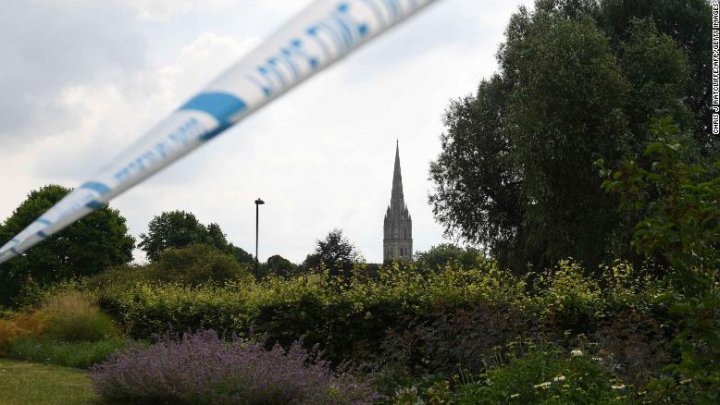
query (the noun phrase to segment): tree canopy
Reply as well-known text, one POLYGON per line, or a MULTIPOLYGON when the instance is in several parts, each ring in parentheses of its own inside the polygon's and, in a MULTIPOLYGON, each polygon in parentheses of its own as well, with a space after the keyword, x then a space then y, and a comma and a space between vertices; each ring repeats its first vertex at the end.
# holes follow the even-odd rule
POLYGON ((240 248, 235 246, 227 241, 226 236, 219 225, 213 222, 205 227, 192 213, 176 210, 178 211, 164 212, 152 219, 148 226, 148 233, 139 235, 141 240, 138 247, 144 251, 150 261, 157 261, 165 250, 169 248, 181 248, 196 244, 204 244, 209 245, 224 253, 232 255, 240 263, 250 263, 254 260, 252 255, 240 248))
POLYGON ((468 247, 464 248, 453 244, 446 243, 431 247, 427 251, 415 253, 415 261, 417 268, 433 271, 443 270, 447 265, 459 265, 465 268, 472 268, 478 264, 484 257, 481 251, 472 247, 468 247))
POLYGON ((324 266, 328 271, 330 275, 336 276, 341 275, 349 277, 352 271, 353 265, 361 260, 361 256, 352 243, 343 235, 342 231, 338 229, 334 229, 328 234, 324 240, 318 240, 315 252, 307 256, 303 264, 304 269, 316 269, 324 266))
POLYGON ((441 155, 431 164, 430 173, 436 187, 429 199, 436 217, 445 227, 447 233, 487 247, 503 264, 521 272, 530 264, 544 268, 569 255, 593 268, 612 254, 622 257, 632 254, 627 241, 628 219, 618 214, 616 198, 601 191, 601 178, 592 163, 601 157, 613 168, 627 156, 636 156, 652 138, 650 123, 659 116, 668 116, 678 124, 699 157, 715 147, 701 130, 703 109, 708 101, 705 77, 699 74, 709 61, 706 50, 697 44, 709 42, 709 30, 696 28, 695 24, 709 26, 709 5, 701 0, 686 2, 670 0, 632 2, 617 0, 539 0, 533 13, 523 8, 513 16, 506 30, 506 39, 498 53, 500 72, 480 83, 476 94, 452 101, 445 113, 441 155))
POLYGON ((287 277, 295 274, 299 267, 287 259, 281 256, 276 254, 277 255, 270 256, 261 268, 261 272, 268 274, 272 274, 287 277))
MULTIPOLYGON (((39 244, 24 254, 0 265, 0 303, 11 304, 19 297, 23 290, 34 285, 41 286, 82 276, 88 276, 96 274, 111 266, 127 263, 131 261, 135 240, 128 233, 125 218, 116 210, 104 206, 39 244)), ((6 241, 29 225, 72 190, 56 185, 48 185, 31 192, 26 199, 0 227, 0 240, 6 241)))

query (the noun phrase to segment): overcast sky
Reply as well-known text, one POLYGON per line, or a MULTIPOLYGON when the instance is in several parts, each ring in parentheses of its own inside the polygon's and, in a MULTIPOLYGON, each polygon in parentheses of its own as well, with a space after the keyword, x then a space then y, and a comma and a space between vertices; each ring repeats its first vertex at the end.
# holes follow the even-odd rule
MULTIPOLYGON (((231 242, 253 253, 255 225, 254 199, 261 196, 266 202, 260 213, 260 259, 278 254, 299 263, 332 228, 341 228, 369 262, 382 261, 382 222, 390 197, 395 141, 399 139, 406 202, 413 219, 414 250, 424 250, 443 242, 443 228, 435 222, 427 198, 434 185, 428 179, 429 162, 439 155, 442 113, 451 99, 473 93, 480 80, 497 70, 495 55, 510 15, 530 0, 440 0, 434 6, 343 60, 187 157, 111 202, 126 217, 133 236, 147 231, 148 221, 165 210, 185 210, 194 213, 202 223, 219 223, 231 242)), ((3 0, 0 77, 0 220, 7 218, 31 190, 52 183, 74 188, 170 112, 311 1, 292 0, 3 0)))

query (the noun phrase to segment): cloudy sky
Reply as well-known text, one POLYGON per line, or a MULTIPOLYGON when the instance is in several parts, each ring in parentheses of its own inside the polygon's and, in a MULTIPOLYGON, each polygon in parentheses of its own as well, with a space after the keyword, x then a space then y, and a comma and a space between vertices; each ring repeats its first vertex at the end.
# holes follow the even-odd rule
MULTIPOLYGON (((179 209, 193 212, 202 223, 219 222, 231 242, 249 251, 254 251, 254 199, 262 196, 260 259, 276 253, 299 263, 332 228, 340 228, 370 262, 382 261, 382 222, 390 197, 395 140, 399 139, 406 201, 413 218, 414 250, 424 250, 443 242, 443 228, 435 222, 427 198, 433 186, 428 179, 429 162, 440 153, 441 116, 449 100, 472 93, 481 79, 497 70, 495 55, 510 15, 530 0, 440 0, 428 10, 355 53, 161 173, 113 200, 111 204, 127 218, 132 235, 146 232, 148 222, 160 212, 179 209)), ((9 216, 30 190, 52 183, 74 188, 132 142, 311 1, 292 0, 3 0, 0 80, 0 221, 9 216)))

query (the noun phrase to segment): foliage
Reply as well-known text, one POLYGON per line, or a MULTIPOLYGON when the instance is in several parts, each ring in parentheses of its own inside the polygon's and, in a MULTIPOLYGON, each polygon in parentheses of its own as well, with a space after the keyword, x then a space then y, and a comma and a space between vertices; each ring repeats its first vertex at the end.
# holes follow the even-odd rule
POLYGON ((583 275, 583 269, 579 264, 563 259, 552 272, 546 272, 538 276, 534 286, 539 300, 544 308, 543 315, 550 323, 554 323, 564 330, 571 330, 575 333, 582 333, 587 332, 586 328, 593 324, 596 317, 596 311, 600 306, 602 297, 599 285, 597 281, 583 275))
MULTIPOLYGON (((619 194, 622 209, 641 213, 642 218, 633 231, 632 244, 638 252, 649 258, 663 258, 668 267, 677 302, 672 308, 674 315, 683 320, 682 330, 676 342, 681 349, 682 359, 674 370, 681 380, 689 380, 702 389, 690 390, 708 393, 703 397, 682 397, 677 400, 716 401, 720 398, 720 321, 717 314, 720 307, 719 275, 720 263, 720 176, 703 166, 686 162, 685 147, 679 134, 680 130, 668 117, 656 122, 651 130, 659 139, 648 145, 644 154, 653 162, 649 170, 638 165, 635 160, 625 161, 618 171, 607 170, 603 172, 609 177, 604 183, 606 190, 619 194)), ((681 394, 685 388, 674 385, 681 394)), ((720 169, 720 161, 717 161, 715 170, 720 169)))
POLYGON ((151 279, 163 282, 174 282, 189 285, 199 285, 205 283, 222 283, 228 281, 240 281, 249 277, 249 272, 235 261, 233 257, 207 245, 191 245, 181 249, 169 249, 163 252, 158 261, 147 266, 151 279))
POLYGON ((222 252, 209 245, 197 244, 181 248, 173 248, 163 251, 157 261, 138 266, 121 266, 113 268, 97 276, 90 278, 86 283, 92 288, 97 288, 107 284, 131 286, 139 282, 158 283, 176 283, 182 285, 195 286, 205 284, 220 284, 230 281, 249 281, 250 274, 247 269, 243 267, 230 255, 222 252))
POLYGON ((447 243, 431 247, 428 251, 415 253, 415 260, 417 268, 422 269, 426 269, 430 271, 436 271, 444 269, 447 265, 458 264, 464 268, 472 268, 482 263, 485 259, 482 253, 477 249, 470 247, 464 248, 451 244, 447 243))
POLYGON ((361 261, 361 256, 354 246, 348 239, 343 236, 342 231, 338 229, 334 229, 326 236, 325 240, 318 240, 315 252, 307 256, 302 266, 307 270, 324 268, 333 276, 337 276, 341 275, 347 278, 351 275, 354 264, 361 261))
POLYGON ((64 367, 36 364, 11 360, 0 359, 0 392, 2 392, 2 403, 9 405, 23 405, 27 404, 40 405, 69 404, 96 404, 100 398, 94 391, 89 377, 80 370, 64 367))
POLYGON ((302 335, 309 348, 319 343, 327 359, 337 364, 349 359, 369 367, 398 367, 412 374, 431 372, 449 373, 461 367, 477 372, 483 369, 483 356, 489 356, 495 346, 514 338, 549 339, 569 344, 565 332, 597 336, 618 352, 614 361, 627 367, 627 377, 640 381, 659 374, 659 368, 673 355, 665 343, 673 336, 675 321, 668 316, 667 308, 676 298, 660 283, 633 278, 632 266, 623 262, 612 266, 600 281, 594 279, 572 262, 563 262, 556 270, 531 280, 530 286, 525 280, 499 269, 496 263, 485 261, 482 266, 466 269, 451 264, 441 272, 420 273, 411 267, 387 266, 380 269, 377 278, 353 277, 348 283, 326 274, 313 274, 284 278, 270 276, 258 282, 191 286, 140 283, 133 285, 107 285, 98 292, 102 307, 117 320, 133 338, 145 338, 171 330, 179 332, 207 328, 248 337, 265 336, 269 345, 279 343, 286 347, 302 335), (634 363, 624 345, 608 337, 616 333, 629 333, 623 321, 630 315, 645 318, 642 334, 633 337, 636 343, 657 357, 658 362, 644 361, 634 363))
POLYGON ((44 336, 26 336, 15 339, 9 347, 5 356, 9 358, 77 368, 88 368, 107 359, 112 353, 123 348, 126 344, 126 340, 118 337, 113 337, 95 341, 63 341, 44 336))
POLYGON ((382 269, 377 279, 353 279, 348 283, 327 274, 312 274, 289 278, 269 277, 257 283, 229 283, 222 286, 203 285, 196 287, 140 283, 134 286, 108 284, 98 292, 102 307, 118 320, 132 337, 141 338, 164 333, 169 327, 177 331, 196 330, 202 328, 249 333, 250 329, 259 334, 268 333, 271 343, 278 342, 287 345, 302 335, 308 345, 320 343, 329 359, 338 363, 354 354, 369 353, 383 341, 388 327, 398 325, 405 316, 419 312, 439 302, 454 303, 464 305, 486 299, 506 305, 510 302, 522 301, 524 285, 488 262, 485 270, 449 270, 439 274, 420 275, 412 269, 403 270, 393 267, 382 269))
POLYGON ((633 259, 626 238, 633 219, 617 215, 615 197, 603 193, 591 163, 601 156, 614 167, 625 157, 639 152, 650 135, 650 124, 656 116, 670 114, 688 133, 687 139, 696 145, 697 155, 711 155, 709 145, 718 143, 702 133, 709 99, 706 87, 709 58, 707 46, 699 46, 709 41, 709 7, 707 2, 667 0, 633 2, 616 0, 538 0, 532 13, 523 8, 509 22, 505 42, 498 53, 500 72, 481 83, 475 95, 452 101, 446 112, 441 155, 431 165, 431 177, 437 186, 430 198, 436 218, 445 225, 446 232, 488 247, 494 256, 517 272, 527 271, 527 263, 543 269, 570 255, 590 269, 595 269, 613 253, 615 257, 633 259))
POLYGON ((381 346, 383 355, 382 362, 388 368, 404 371, 412 375, 421 375, 431 373, 451 375, 461 369, 473 373, 483 372, 487 365, 486 359, 495 355, 497 348, 514 339, 525 334, 529 335, 536 325, 531 316, 521 313, 516 308, 480 302, 468 308, 464 308, 452 305, 438 305, 422 313, 403 317, 398 325, 389 326, 388 333, 381 346))
MULTIPOLYGON (((17 305, 24 290, 33 286, 45 286, 65 280, 96 274, 111 266, 130 262, 135 240, 129 235, 125 220, 118 211, 104 206, 48 239, 21 256, 0 265, 0 304, 9 305, 17 305)), ((0 240, 8 240, 33 222, 48 209, 71 191, 58 185, 48 185, 30 193, 27 198, 0 227, 0 240)))
POLYGON ((298 271, 298 266, 294 264, 287 259, 279 255, 273 255, 268 258, 266 263, 261 267, 261 272, 266 274, 270 274, 280 276, 289 276, 294 274, 298 271))
POLYGON ((170 248, 181 248, 196 244, 207 244, 225 253, 233 255, 239 263, 251 263, 253 259, 252 255, 228 242, 225 235, 218 224, 212 223, 207 226, 201 224, 193 214, 183 211, 173 211, 162 213, 152 219, 148 226, 148 233, 139 235, 141 240, 138 247, 143 250, 150 261, 156 261, 160 259, 162 252, 170 248))
POLYGON ((624 384, 601 367, 599 363, 602 359, 590 356, 581 349, 574 349, 568 353, 557 347, 546 345, 538 347, 517 345, 517 354, 511 352, 506 359, 497 358, 497 363, 481 374, 462 373, 449 380, 436 380, 430 387, 407 386, 396 390, 394 404, 413 404, 423 401, 430 403, 481 404, 513 403, 522 404, 529 403, 534 404, 629 403, 638 395, 633 392, 633 387, 624 384))
POLYGON ((100 312, 96 304, 82 293, 71 290, 48 296, 37 310, 25 310, 6 320, 0 320, 0 353, 11 358, 44 362, 67 366, 85 368, 106 358, 108 354, 122 346, 125 340, 120 337, 119 330, 108 316, 100 312))
POLYGON ((21 313, 9 319, 0 319, 0 355, 5 354, 14 341, 24 336, 43 333, 47 327, 47 316, 43 313, 35 311, 31 313, 21 313))
MULTIPOLYGON (((617 50, 631 34, 630 27, 634 21, 641 20, 652 23, 662 35, 670 37, 682 50, 688 63, 688 79, 684 83, 681 92, 683 101, 694 115, 691 131, 696 144, 700 146, 699 151, 709 157, 716 156, 720 144, 716 136, 712 135, 706 117, 711 105, 711 92, 708 86, 711 58, 711 49, 706 44, 710 41, 712 28, 710 3, 705 0, 603 0, 600 4, 602 9, 596 14, 598 23, 608 35, 617 50)), ((666 57, 665 53, 668 48, 661 45, 665 40, 658 42, 651 41, 646 44, 645 65, 645 82, 637 82, 650 88, 655 83, 661 87, 675 80, 662 69, 674 69, 676 59, 666 57)), ((646 99, 640 104, 655 103, 656 99, 646 99)))
POLYGON ((109 361, 93 368, 92 378, 99 393, 107 400, 133 402, 213 403, 283 404, 287 403, 312 404, 324 403, 331 404, 369 403, 373 394, 369 387, 345 373, 336 374, 331 371, 326 363, 308 354, 298 342, 287 351, 278 346, 268 351, 258 344, 237 342, 226 343, 213 331, 201 331, 194 335, 184 334, 181 341, 174 341, 167 338, 148 348, 131 348, 112 357, 109 361))
MULTIPOLYGON (((626 161, 617 171, 604 171, 610 178, 603 183, 605 190, 621 195, 621 209, 642 212, 643 218, 634 228, 632 244, 638 252, 648 257, 663 256, 671 266, 682 274, 698 269, 710 271, 720 268, 720 193, 720 177, 711 177, 708 169, 698 164, 688 164, 683 157, 685 147, 679 135, 680 129, 667 117, 655 122, 653 130, 659 141, 649 143, 644 154, 653 161, 651 168, 647 170, 639 166, 635 160, 626 161)), ((720 170, 720 161, 716 165, 720 170)))
POLYGON ((38 312, 47 317, 47 328, 39 334, 63 342, 96 342, 119 335, 117 328, 109 317, 101 312, 95 303, 82 294, 69 292, 61 295, 54 296, 47 300, 38 312))

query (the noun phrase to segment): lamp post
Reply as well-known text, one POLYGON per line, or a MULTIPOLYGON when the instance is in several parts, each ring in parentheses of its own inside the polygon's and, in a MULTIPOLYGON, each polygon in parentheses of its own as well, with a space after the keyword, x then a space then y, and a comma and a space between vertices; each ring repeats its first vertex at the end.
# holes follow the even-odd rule
POLYGON ((255 274, 256 280, 259 276, 259 262, 258 251, 259 229, 259 206, 265 203, 262 199, 259 198, 253 202, 256 204, 256 234, 255 269, 255 274))

